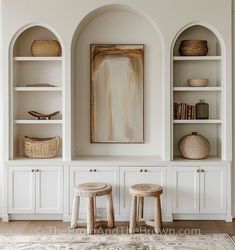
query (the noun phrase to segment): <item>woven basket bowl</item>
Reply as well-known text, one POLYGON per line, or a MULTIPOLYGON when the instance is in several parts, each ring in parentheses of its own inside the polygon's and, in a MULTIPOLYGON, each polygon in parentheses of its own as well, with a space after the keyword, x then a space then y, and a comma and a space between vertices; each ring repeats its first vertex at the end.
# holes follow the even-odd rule
POLYGON ((183 40, 180 45, 179 50, 180 55, 183 56, 206 56, 208 52, 208 50, 207 41, 203 40, 183 40))
POLYGON ((208 79, 188 79, 187 82, 188 86, 193 87, 204 87, 208 85, 208 79))
POLYGON ((182 40, 181 43, 182 46, 188 46, 186 47, 191 46, 197 46, 195 47, 199 46, 199 47, 203 46, 207 46, 207 41, 205 40, 182 40))
POLYGON ((54 40, 35 40, 32 44, 31 48, 31 52, 33 56, 40 57, 60 56, 61 54, 61 47, 58 41, 54 40))
POLYGON ((192 134, 187 135, 181 138, 181 139, 178 146, 181 154, 184 158, 191 159, 202 159, 206 158, 209 154, 210 150, 210 146, 209 142, 206 138, 202 136, 197 134, 196 132, 192 132, 192 134))
POLYGON ((24 136, 24 149, 25 155, 29 157, 30 158, 51 158, 55 157, 58 151, 59 143, 59 137, 45 138, 37 138, 24 136))

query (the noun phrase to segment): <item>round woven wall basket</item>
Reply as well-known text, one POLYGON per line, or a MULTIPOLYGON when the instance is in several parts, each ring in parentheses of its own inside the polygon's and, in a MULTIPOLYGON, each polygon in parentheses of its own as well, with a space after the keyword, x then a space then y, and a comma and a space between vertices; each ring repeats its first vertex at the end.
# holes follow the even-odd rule
POLYGON ((61 47, 59 42, 55 40, 35 40, 32 44, 31 48, 31 52, 33 56, 42 57, 48 57, 57 56, 61 56, 61 47))
POLYGON ((210 146, 209 142, 204 136, 200 135, 199 136, 196 132, 192 132, 192 133, 181 138, 181 139, 178 146, 179 146, 179 150, 181 154, 184 158, 191 159, 202 159, 206 158, 209 154, 210 150, 210 146))
POLYGON ((206 56, 208 52, 207 40, 183 40, 180 45, 179 50, 180 55, 183 56, 206 56))

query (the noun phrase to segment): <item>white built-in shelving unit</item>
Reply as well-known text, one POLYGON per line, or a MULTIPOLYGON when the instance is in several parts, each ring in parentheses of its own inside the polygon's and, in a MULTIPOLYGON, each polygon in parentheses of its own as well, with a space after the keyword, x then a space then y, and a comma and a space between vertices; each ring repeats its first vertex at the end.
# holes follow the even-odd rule
POLYGON ((180 155, 178 148, 179 140, 185 135, 195 131, 204 136, 209 140, 211 146, 210 157, 220 160, 224 158, 223 155, 224 146, 225 142, 223 138, 224 123, 223 106, 224 108, 223 91, 224 84, 223 79, 223 58, 219 41, 215 35, 208 29, 199 25, 195 25, 185 30, 180 34, 175 42, 173 50, 172 65, 173 74, 172 77, 172 108, 174 102, 179 103, 186 103, 189 105, 195 105, 200 99, 204 99, 209 105, 209 120, 174 120, 172 117, 172 159, 179 159, 180 155), (207 56, 180 56, 178 49, 182 40, 186 40, 189 39, 198 39, 207 40, 209 50, 207 56), (204 78, 209 79, 209 84, 205 87, 191 87, 187 86, 187 79, 191 78, 204 78))
POLYGON ((63 90, 64 86, 62 77, 63 65, 63 55, 56 57, 36 57, 31 55, 31 45, 34 40, 59 40, 49 29, 39 26, 32 26, 21 33, 16 39, 13 45, 11 57, 11 86, 10 90, 11 110, 10 123, 11 127, 10 134, 10 159, 24 159, 23 140, 24 136, 41 137, 52 137, 58 135, 61 139, 57 158, 63 156, 62 139, 63 141, 63 106, 62 108, 63 90), (51 113, 57 111, 61 113, 50 120, 36 120, 27 113, 31 110, 43 113, 51 113), (54 87, 27 87, 26 84, 37 84, 40 83, 45 83, 54 85, 54 87))
MULTIPOLYGON (((147 11, 150 3, 151 10, 158 5, 170 13, 169 1, 147 1, 144 12, 136 7, 133 1, 122 1, 123 4, 100 5, 90 3, 92 12, 88 14, 86 9, 78 8, 68 21, 49 15, 41 15, 39 10, 37 18, 40 22, 36 25, 31 23, 19 30, 19 26, 27 20, 33 22, 31 12, 22 11, 28 7, 23 3, 7 9, 8 4, 4 5, 3 30, 8 32, 3 40, 3 80, 3 104, 7 107, 4 115, 3 138, 5 147, 3 154, 5 161, 2 173, 3 179, 3 195, 2 220, 6 222, 10 220, 59 220, 70 221, 71 217, 74 187, 85 182, 102 182, 110 184, 112 188, 116 221, 128 221, 130 217, 131 198, 129 194, 130 186, 139 183, 154 183, 162 186, 164 191, 161 198, 163 222, 175 219, 206 220, 210 219, 232 221, 231 190, 231 125, 231 61, 229 56, 231 52, 230 36, 231 28, 228 12, 228 3, 220 12, 221 16, 211 17, 211 4, 205 4, 205 11, 198 16, 192 15, 191 6, 180 12, 183 6, 176 4, 177 8, 172 11, 173 16, 177 10, 182 16, 163 31, 164 26, 157 24, 167 23, 167 15, 160 15, 157 19, 147 11), (124 43, 136 42, 145 44, 145 71, 144 116, 145 144, 107 144, 90 142, 90 43, 124 43), (42 137, 61 136, 60 146, 57 156, 51 159, 32 159, 25 157, 23 147, 23 136, 42 137), (178 148, 179 140, 185 135, 195 131, 209 139, 211 147, 209 156, 202 160, 190 160, 181 158, 178 148), (173 102, 195 105, 202 98, 210 105, 209 120, 174 120, 173 115, 173 102), (58 57, 33 57, 31 53, 31 45, 34 40, 51 40, 59 40, 62 48, 62 55, 58 57), (178 51, 181 41, 186 39, 203 39, 208 41, 209 51, 207 57, 180 56, 178 51), (36 120, 27 113, 32 110, 43 113, 62 112, 50 120, 36 120), (189 78, 209 78, 209 86, 194 88, 186 86, 189 78), (26 84, 51 83, 56 87, 26 87, 26 84), (196 18, 210 23, 198 23, 194 26, 190 21, 196 18), (11 18, 16 11, 19 15, 18 19, 11 18), (189 22, 186 28, 185 19, 189 22), (74 34, 74 28, 79 24, 74 34), (15 30, 15 36, 10 37, 15 30), (131 2, 127 6, 124 2, 131 2)), ((97 211, 100 218, 106 214, 106 203, 102 199, 97 202, 97 211)), ((154 209, 152 202, 145 200, 145 215, 150 218, 154 209)), ((86 204, 81 200, 80 213, 81 218, 86 215, 86 204)), ((219 9, 221 5, 216 0, 215 7, 219 9)), ((79 3, 66 6, 77 7, 79 3)), ((32 6, 33 13, 38 11, 32 6)))

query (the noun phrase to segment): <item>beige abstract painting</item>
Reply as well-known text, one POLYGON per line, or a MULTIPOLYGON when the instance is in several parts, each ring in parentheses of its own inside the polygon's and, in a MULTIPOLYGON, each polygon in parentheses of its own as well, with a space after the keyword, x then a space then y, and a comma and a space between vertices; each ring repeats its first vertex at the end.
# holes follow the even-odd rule
POLYGON ((143 103, 144 81, 144 45, 107 45, 93 44, 91 47, 91 142, 96 143, 144 143, 144 119, 143 114, 144 110, 143 103))

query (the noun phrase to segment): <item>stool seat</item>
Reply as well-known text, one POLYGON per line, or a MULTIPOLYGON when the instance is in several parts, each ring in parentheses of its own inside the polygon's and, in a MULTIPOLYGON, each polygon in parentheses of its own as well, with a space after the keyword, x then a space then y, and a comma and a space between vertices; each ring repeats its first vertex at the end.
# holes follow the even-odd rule
POLYGON ((112 186, 104 183, 83 183, 85 184, 81 184, 75 187, 74 188, 74 194, 78 196, 85 197, 93 197, 106 195, 112 192, 112 186))
POLYGON ((103 183, 82 183, 84 184, 80 184, 78 187, 78 189, 85 190, 97 190, 102 189, 107 187, 107 184, 103 183))
POLYGON ((153 197, 161 195, 163 191, 162 187, 160 185, 150 184, 137 184, 132 186, 131 185, 129 192, 130 190, 130 194, 132 195, 144 197, 153 197))

